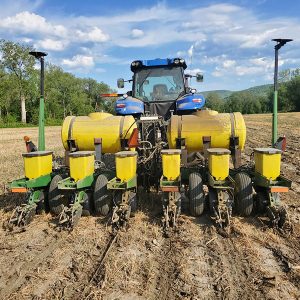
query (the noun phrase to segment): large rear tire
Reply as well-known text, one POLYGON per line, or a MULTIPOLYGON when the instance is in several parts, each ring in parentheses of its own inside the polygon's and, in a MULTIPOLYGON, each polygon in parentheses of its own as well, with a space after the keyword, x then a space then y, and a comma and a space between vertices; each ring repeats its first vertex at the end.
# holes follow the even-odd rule
POLYGON ((105 175, 101 174, 97 178, 95 183, 93 197, 95 212, 100 215, 105 216, 109 214, 111 203, 111 198, 107 189, 107 185, 108 181, 107 177, 105 175))
POLYGON ((62 180, 62 177, 59 175, 55 175, 52 179, 49 188, 48 200, 50 212, 55 215, 59 215, 62 211, 64 206, 68 205, 68 199, 66 199, 62 193, 58 189, 58 182, 62 180))
POLYGON ((253 195, 252 182, 250 177, 245 173, 237 173, 235 177, 235 206, 237 213, 238 213, 243 216, 248 216, 252 213, 253 207, 253 195))
POLYGON ((203 189, 203 185, 202 178, 200 174, 195 172, 196 173, 191 173, 189 177, 189 200, 190 212, 192 216, 199 216, 203 213, 205 205, 205 199, 203 189))

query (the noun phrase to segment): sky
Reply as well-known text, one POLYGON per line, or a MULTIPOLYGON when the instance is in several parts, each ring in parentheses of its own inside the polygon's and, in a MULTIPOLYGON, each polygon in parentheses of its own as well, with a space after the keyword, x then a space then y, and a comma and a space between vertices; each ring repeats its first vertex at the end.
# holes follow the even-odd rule
POLYGON ((118 90, 116 84, 118 78, 131 79, 130 63, 134 60, 143 59, 183 57, 188 65, 187 73, 194 74, 199 71, 204 73, 204 83, 192 81, 191 85, 199 91, 224 89, 239 90, 254 86, 273 82, 274 62, 274 45, 273 38, 291 38, 295 40, 280 49, 279 62, 280 69, 295 68, 300 67, 300 0, 242 0, 214 1, 198 0, 188 1, 176 0, 156 1, 146 0, 142 1, 132 0, 123 1, 111 0, 102 1, 82 0, 0 0, 0 38, 35 46, 35 50, 48 52, 46 60, 61 67, 65 70, 81 77, 90 77, 106 83, 120 92, 131 89, 128 83, 124 90, 118 90))

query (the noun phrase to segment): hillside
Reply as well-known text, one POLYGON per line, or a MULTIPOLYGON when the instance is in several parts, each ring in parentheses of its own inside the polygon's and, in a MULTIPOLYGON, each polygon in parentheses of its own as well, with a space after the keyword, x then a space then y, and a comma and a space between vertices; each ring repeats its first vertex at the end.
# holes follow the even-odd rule
MULTIPOLYGON (((243 90, 239 91, 240 92, 250 92, 250 93, 255 95, 256 96, 267 96, 270 90, 273 86, 272 84, 265 84, 267 85, 262 85, 256 86, 243 90)), ((223 90, 212 90, 210 91, 205 91, 201 92, 205 97, 210 93, 215 93, 217 94, 223 99, 230 96, 232 93, 237 92, 237 91, 223 90)))

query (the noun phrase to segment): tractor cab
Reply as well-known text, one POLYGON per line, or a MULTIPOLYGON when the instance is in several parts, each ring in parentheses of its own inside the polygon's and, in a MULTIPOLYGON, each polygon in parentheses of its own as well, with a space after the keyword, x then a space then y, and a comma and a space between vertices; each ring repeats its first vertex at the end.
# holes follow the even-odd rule
MULTIPOLYGON (((184 71, 187 67, 184 59, 177 58, 171 59, 163 59, 145 60, 133 61, 131 64, 131 70, 133 73, 132 84, 132 90, 116 101, 115 111, 119 115, 157 115, 162 116, 165 120, 169 119, 172 113, 177 114, 189 114, 202 108, 205 103, 204 97, 188 87, 188 79, 193 76, 189 75, 185 75, 184 71)), ((124 79, 118 79, 118 88, 124 88, 124 79)), ((202 81, 204 77, 200 73, 196 75, 197 81, 202 81)))

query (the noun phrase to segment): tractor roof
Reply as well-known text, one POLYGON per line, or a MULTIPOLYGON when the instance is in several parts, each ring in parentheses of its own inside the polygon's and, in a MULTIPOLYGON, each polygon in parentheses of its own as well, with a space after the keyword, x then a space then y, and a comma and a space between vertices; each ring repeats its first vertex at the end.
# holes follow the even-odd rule
POLYGON ((159 58, 155 58, 157 59, 147 60, 141 60, 133 61, 131 64, 131 69, 133 72, 138 69, 140 69, 146 67, 150 67, 169 66, 180 66, 186 69, 187 67, 185 60, 181 58, 165 58, 163 59, 159 58))

